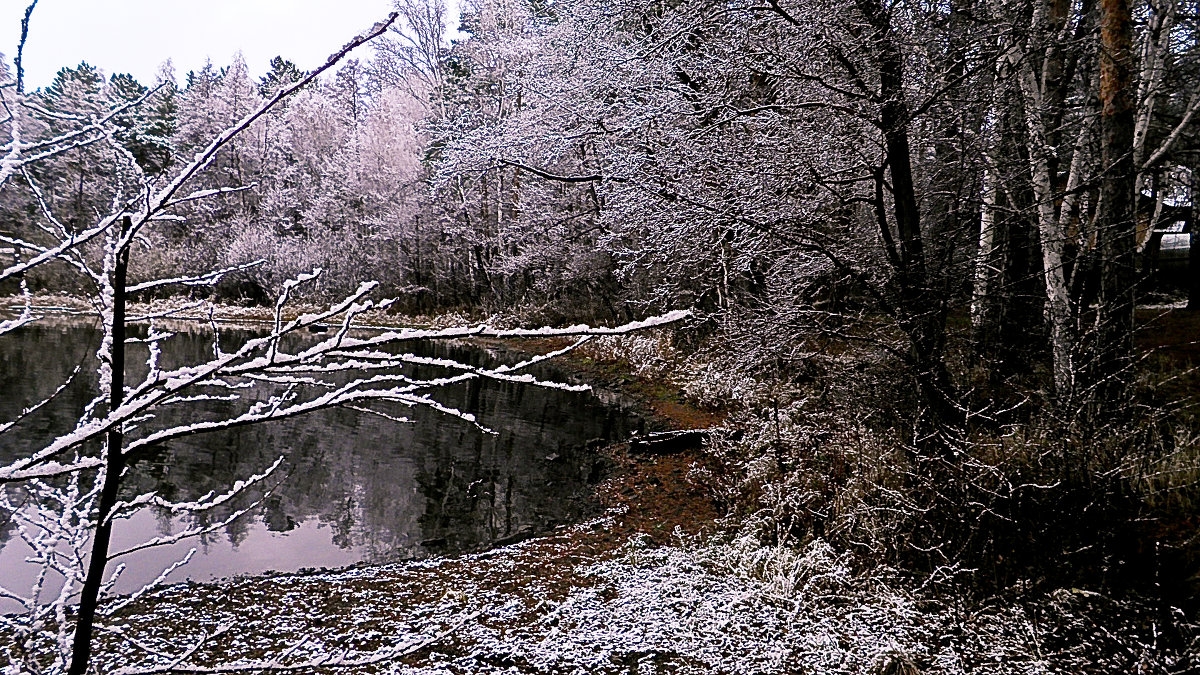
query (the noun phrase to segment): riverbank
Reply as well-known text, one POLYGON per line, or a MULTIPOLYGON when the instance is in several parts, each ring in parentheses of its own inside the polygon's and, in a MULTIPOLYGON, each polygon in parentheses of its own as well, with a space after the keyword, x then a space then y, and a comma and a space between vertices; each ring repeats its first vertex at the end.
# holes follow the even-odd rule
MULTIPOLYGON (((1033 592, 1014 591, 992 600, 954 596, 952 583, 932 579, 929 587, 882 566, 865 569, 861 562, 813 537, 806 545, 773 546, 740 534, 738 523, 722 521, 729 495, 724 467, 708 452, 687 448, 657 455, 619 444, 608 449, 614 470, 595 490, 602 514, 586 522, 483 553, 336 571, 240 578, 217 584, 178 584, 154 593, 122 612, 122 632, 142 645, 102 636, 101 651, 109 664, 163 663, 152 651, 179 648, 227 626, 234 627, 196 652, 197 663, 288 664, 331 658, 380 662, 355 666, 351 672, 428 673, 774 673, 778 672, 927 673, 1127 672, 1144 664, 1152 672, 1187 672, 1186 654, 1158 606, 1111 597, 1092 588, 1062 588, 1033 592)), ((561 363, 596 385, 637 397, 669 426, 686 429, 724 422, 721 411, 695 404, 719 399, 737 377, 713 364, 678 359, 656 334, 618 340, 597 339, 566 356, 561 363)), ((779 467, 753 466, 745 470, 811 475, 870 459, 852 452, 878 440, 862 434, 844 438, 831 435, 813 411, 828 404, 816 399, 807 406, 776 405, 770 424, 739 415, 730 424, 762 437, 763 460, 779 467), (781 452, 782 443, 801 436, 819 439, 819 445, 798 444, 795 457, 781 452), (840 464, 823 465, 808 458, 816 449, 829 456, 837 452, 840 464)), ((755 493, 767 507, 776 492, 801 488, 763 480, 755 493)), ((553 340, 529 340, 518 346, 534 353, 563 347, 553 340)), ((805 507, 778 500, 774 509, 805 507)))
MULTIPOLYGON (((895 575, 857 572, 851 559, 817 540, 802 550, 766 546, 727 535, 714 518, 719 514, 703 481, 705 458, 693 453, 647 458, 618 451, 625 469, 597 489, 606 512, 598 518, 530 540, 478 554, 319 573, 235 579, 221 584, 180 584, 155 593, 123 613, 123 630, 144 645, 178 648, 232 625, 234 629, 197 651, 198 663, 293 665, 327 659, 369 661, 396 648, 404 655, 352 667, 354 673, 566 673, 613 675, 632 673, 756 674, 781 673, 978 673, 1123 672, 1129 663, 1159 664, 1150 644, 1138 642, 1145 627, 1156 620, 1153 609, 1129 608, 1093 591, 1066 589, 1018 603, 964 606, 950 600, 935 600, 895 575), (1146 652, 1126 653, 1141 643, 1146 652)), ((102 648, 119 664, 161 663, 139 648, 107 638, 102 648)))

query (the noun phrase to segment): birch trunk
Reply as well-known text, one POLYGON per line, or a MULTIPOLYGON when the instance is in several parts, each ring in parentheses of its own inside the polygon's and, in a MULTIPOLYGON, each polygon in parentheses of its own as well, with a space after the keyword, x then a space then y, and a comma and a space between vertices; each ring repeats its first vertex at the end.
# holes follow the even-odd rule
POLYGON ((985 310, 990 291, 990 281, 993 275, 993 263, 996 251, 996 210, 999 193, 998 178, 990 163, 983 174, 983 200, 981 208, 980 231, 975 263, 974 282, 971 309, 972 328, 977 341, 985 329, 985 310))
POLYGON ((1197 229, 1200 224, 1200 161, 1194 160, 1191 169, 1189 197, 1191 204, 1188 227, 1189 233, 1189 258, 1187 270, 1189 297, 1187 308, 1191 310, 1200 310, 1200 246, 1200 239, 1196 235, 1197 229))
POLYGON ((1045 285, 1046 298, 1044 316, 1050 331, 1053 376, 1056 396, 1061 400, 1069 396, 1073 387, 1075 370, 1072 356, 1074 343, 1071 327, 1071 305, 1064 264, 1064 256, 1066 239, 1055 202, 1053 161, 1057 161, 1054 149, 1048 145, 1043 116, 1043 97, 1037 78, 1027 58, 1018 48, 1010 53, 1021 91, 1029 142, 1029 158, 1033 190, 1036 203, 1039 239, 1042 255, 1042 274, 1045 285))

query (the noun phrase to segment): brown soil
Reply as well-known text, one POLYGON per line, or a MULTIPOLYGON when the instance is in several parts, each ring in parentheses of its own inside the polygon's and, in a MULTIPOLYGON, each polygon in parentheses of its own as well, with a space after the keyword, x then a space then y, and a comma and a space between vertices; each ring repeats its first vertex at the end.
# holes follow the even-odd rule
POLYGON ((1200 310, 1175 309, 1138 310, 1136 341, 1138 353, 1144 355, 1143 369, 1146 373, 1152 396, 1163 405, 1180 406, 1194 414, 1200 413, 1200 310))
POLYGON ((1177 309, 1139 310, 1137 314, 1138 331, 1137 340, 1139 347, 1162 354, 1183 365, 1195 365, 1200 362, 1200 310, 1177 309))

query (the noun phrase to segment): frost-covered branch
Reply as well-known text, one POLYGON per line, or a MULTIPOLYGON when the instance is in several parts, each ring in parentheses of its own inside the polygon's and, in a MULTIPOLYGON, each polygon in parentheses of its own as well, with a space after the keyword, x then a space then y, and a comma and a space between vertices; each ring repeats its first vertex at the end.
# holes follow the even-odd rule
MULTIPOLYGON (((493 329, 487 326, 441 329, 405 329, 362 338, 350 336, 329 338, 293 355, 278 350, 281 337, 299 332, 358 306, 355 296, 324 312, 300 316, 264 337, 250 340, 233 352, 225 353, 203 364, 156 373, 131 389, 122 405, 100 418, 84 420, 75 428, 30 455, 0 468, 0 483, 62 474, 96 466, 88 457, 65 465, 54 460, 58 455, 121 426, 196 386, 224 377, 245 377, 273 372, 292 366, 302 366, 319 373, 317 365, 330 358, 348 358, 354 349, 370 356, 380 347, 406 342, 480 337, 502 339, 617 335, 673 323, 690 316, 690 312, 678 311, 616 327, 593 327, 581 324, 564 328, 514 329, 493 329)), ((160 430, 129 442, 128 451, 185 435, 282 418, 365 399, 388 400, 409 404, 422 404, 426 402, 413 394, 420 389, 451 384, 450 378, 438 378, 427 382, 376 389, 370 387, 387 381, 379 379, 357 380, 317 397, 268 411, 254 409, 228 419, 160 430)), ((471 377, 480 376, 534 383, 535 379, 510 375, 518 366, 489 370, 463 366, 471 377)), ((401 361, 449 366, 449 362, 438 362, 413 356, 397 357, 401 361)), ((341 369, 336 361, 319 366, 336 373, 341 369)), ((519 365, 523 367, 539 361, 532 359, 519 365)))
POLYGON ((28 271, 49 261, 60 259, 64 254, 73 248, 93 240, 109 231, 116 222, 120 219, 120 215, 111 215, 102 219, 97 225, 78 233, 74 233, 52 246, 44 248, 34 257, 24 261, 16 263, 0 271, 0 281, 10 278, 28 271))
POLYGON ((126 596, 119 601, 109 604, 102 610, 103 614, 110 616, 116 614, 126 607, 140 599, 150 592, 158 588, 177 570, 188 564, 194 556, 198 549, 192 548, 183 557, 162 570, 157 577, 133 593, 126 596))
POLYGON ((209 524, 190 528, 173 534, 156 537, 118 551, 109 553, 107 559, 111 561, 133 553, 151 548, 166 546, 222 530, 262 504, 263 499, 258 499, 245 507, 235 510, 223 518, 209 524))
POLYGON ((171 285, 198 286, 214 285, 219 282, 224 276, 234 272, 250 269, 262 265, 265 261, 260 259, 247 263, 229 267, 197 275, 157 280, 145 282, 128 287, 126 292, 130 294, 171 285))
POLYGON ((21 294, 21 310, 18 316, 13 319, 6 319, 0 320, 0 335, 4 334, 31 323, 37 319, 33 312, 32 295, 29 290, 27 282, 22 278, 20 285, 21 294))
POLYGON ((113 507, 114 514, 131 512, 149 505, 173 514, 184 513, 200 513, 214 509, 230 501, 251 487, 267 479, 282 465, 285 458, 281 456, 263 472, 235 482, 224 494, 216 495, 212 492, 190 502, 174 502, 165 500, 153 493, 144 494, 128 502, 119 502, 113 507))
POLYGON ((1188 128, 1194 116, 1200 108, 1200 93, 1195 93, 1191 98, 1180 120, 1161 142, 1159 146, 1139 168, 1141 172, 1149 171, 1165 157, 1188 128))
POLYGON ((216 196, 221 196, 240 193, 256 189, 258 184, 250 184, 250 185, 231 187, 223 187, 196 191, 180 198, 164 202, 161 208, 165 209, 170 208, 190 202, 203 200, 216 196))

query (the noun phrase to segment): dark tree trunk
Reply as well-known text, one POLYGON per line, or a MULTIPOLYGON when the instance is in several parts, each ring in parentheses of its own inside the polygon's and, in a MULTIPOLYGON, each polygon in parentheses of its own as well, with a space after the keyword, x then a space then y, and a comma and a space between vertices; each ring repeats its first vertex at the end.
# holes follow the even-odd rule
POLYGON ((960 253, 967 238, 967 228, 977 234, 978 227, 975 221, 978 210, 968 195, 980 193, 981 177, 964 151, 970 139, 980 137, 984 116, 971 114, 952 105, 966 96, 967 56, 971 48, 969 26, 970 0, 952 0, 948 10, 948 40, 942 60, 939 86, 945 88, 945 100, 931 110, 936 121, 934 147, 936 157, 930 180, 928 238, 931 250, 927 253, 932 286, 940 297, 947 298, 959 294, 960 253))
MULTIPOLYGON (((122 475, 126 465, 123 449, 123 434, 119 424, 107 432, 105 473, 97 508, 96 521, 97 525, 92 544, 86 577, 81 591, 68 675, 83 675, 87 670, 90 659, 93 628, 110 547, 112 530, 112 511, 117 502, 122 475)), ((112 281, 114 292, 111 324, 112 344, 109 354, 111 369, 110 411, 119 408, 123 400, 125 360, 126 283, 130 248, 126 246, 118 254, 112 281)), ((123 219, 120 236, 125 237, 132 225, 127 216, 123 219)))
MULTIPOLYGON (((910 118, 904 83, 904 59, 893 33, 888 10, 877 0, 857 0, 857 6, 871 24, 880 84, 879 124, 884 138, 885 158, 891 178, 892 212, 897 233, 896 287, 899 298, 899 323, 911 342, 912 361, 921 395, 942 426, 957 427, 961 422, 944 359, 946 310, 945 298, 934 292, 927 267, 920 212, 913 178, 908 127, 910 118)), ((886 217, 881 217, 881 227, 888 228, 886 217)))
POLYGON ((1106 410, 1120 407, 1126 390, 1127 367, 1131 360, 1134 319, 1135 254, 1136 250, 1134 205, 1135 169, 1133 164, 1134 106, 1132 87, 1132 17, 1128 0, 1102 0, 1100 7, 1100 89, 1103 181, 1101 187, 1101 212, 1098 224, 1098 248, 1100 268, 1100 292, 1094 374, 1098 404, 1106 410))

